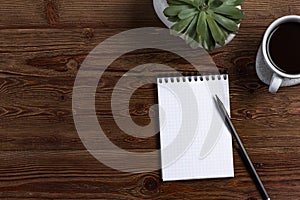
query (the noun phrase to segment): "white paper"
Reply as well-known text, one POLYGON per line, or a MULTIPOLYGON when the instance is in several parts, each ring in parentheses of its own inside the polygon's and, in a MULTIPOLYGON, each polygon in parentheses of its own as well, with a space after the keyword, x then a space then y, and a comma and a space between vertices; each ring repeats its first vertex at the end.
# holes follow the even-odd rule
POLYGON ((194 179, 232 177, 234 176, 232 148, 232 140, 231 135, 227 129, 225 124, 221 117, 214 101, 214 96, 218 95, 229 113, 230 109, 228 75, 215 76, 172 77, 164 78, 158 78, 159 119, 160 125, 161 158, 162 170, 162 180, 167 181, 194 179))

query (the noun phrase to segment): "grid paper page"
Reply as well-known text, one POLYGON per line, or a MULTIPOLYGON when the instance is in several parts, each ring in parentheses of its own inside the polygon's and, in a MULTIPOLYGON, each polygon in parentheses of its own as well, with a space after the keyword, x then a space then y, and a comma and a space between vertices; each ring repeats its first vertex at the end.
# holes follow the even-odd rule
POLYGON ((227 129, 225 124, 222 120, 214 101, 214 96, 218 95, 223 102, 228 112, 230 111, 229 98, 229 87, 227 75, 213 76, 172 77, 164 78, 158 78, 157 82, 158 86, 159 112, 161 152, 162 176, 164 181, 196 179, 230 177, 234 177, 232 147, 232 140, 231 135, 227 129))

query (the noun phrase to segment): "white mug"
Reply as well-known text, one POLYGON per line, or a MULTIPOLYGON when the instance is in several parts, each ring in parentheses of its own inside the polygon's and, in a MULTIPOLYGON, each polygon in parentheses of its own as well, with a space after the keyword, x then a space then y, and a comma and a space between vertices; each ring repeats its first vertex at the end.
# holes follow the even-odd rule
POLYGON ((269 91, 272 93, 276 93, 280 87, 284 78, 289 78, 291 79, 300 78, 300 74, 288 74, 281 71, 276 68, 268 55, 268 42, 270 34, 281 24, 288 22, 299 22, 300 24, 300 16, 294 15, 289 15, 280 18, 276 20, 269 26, 264 35, 262 43, 262 48, 263 58, 268 67, 273 71, 273 75, 270 84, 269 91))

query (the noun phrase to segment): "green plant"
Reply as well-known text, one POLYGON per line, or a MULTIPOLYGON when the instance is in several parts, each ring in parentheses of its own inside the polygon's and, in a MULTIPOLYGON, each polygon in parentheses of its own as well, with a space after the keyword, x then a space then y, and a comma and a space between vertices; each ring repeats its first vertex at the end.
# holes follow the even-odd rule
POLYGON ((244 16, 244 12, 236 6, 243 4, 243 0, 167 0, 169 6, 164 11, 165 16, 167 16, 168 20, 175 23, 171 28, 171 33, 178 35, 184 35, 184 38, 188 44, 189 44, 193 47, 197 47, 201 43, 202 47, 207 50, 213 50, 217 44, 223 46, 230 33, 236 33, 238 29, 238 25, 244 16))

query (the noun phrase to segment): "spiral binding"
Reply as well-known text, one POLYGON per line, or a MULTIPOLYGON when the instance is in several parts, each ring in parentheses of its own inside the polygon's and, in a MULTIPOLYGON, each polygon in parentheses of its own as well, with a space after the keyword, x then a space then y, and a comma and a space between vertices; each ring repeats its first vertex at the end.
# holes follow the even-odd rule
POLYGON ((227 74, 224 74, 220 75, 212 75, 194 76, 190 76, 172 77, 166 77, 158 78, 157 81, 159 84, 168 83, 173 83, 196 82, 210 81, 221 80, 226 80, 228 79, 228 75, 227 74))

